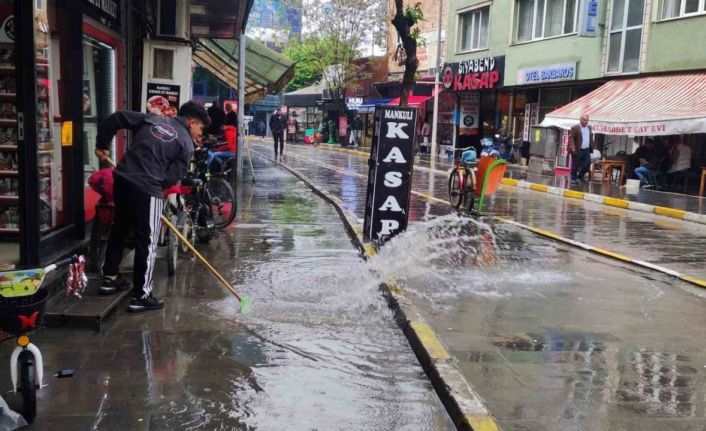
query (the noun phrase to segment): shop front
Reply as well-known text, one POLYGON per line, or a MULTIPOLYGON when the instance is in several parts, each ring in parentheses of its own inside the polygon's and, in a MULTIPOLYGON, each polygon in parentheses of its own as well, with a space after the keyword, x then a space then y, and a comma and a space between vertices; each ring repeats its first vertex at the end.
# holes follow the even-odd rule
POLYGON ((446 63, 442 69, 441 74, 442 84, 444 91, 453 93, 456 98, 456 113, 454 121, 457 129, 454 135, 456 148, 474 146, 480 155, 480 139, 485 136, 491 136, 501 128, 501 112, 498 108, 498 102, 504 85, 505 63, 505 56, 496 56, 465 60, 457 63, 446 63))
MULTIPOLYGON (((27 266, 48 262, 81 246, 85 237, 86 223, 92 216, 91 192, 87 191, 86 178, 98 167, 90 143, 94 142, 98 123, 113 111, 122 106, 121 81, 124 42, 120 36, 120 1, 107 2, 52 0, 23 1, 1 0, 0 8, 0 263, 27 266)), ((120 151, 118 141, 113 151, 120 151)))
POLYGON ((692 72, 613 80, 578 99, 547 114, 541 123, 541 127, 549 127, 566 130, 575 125, 581 115, 588 115, 594 132, 604 140, 603 156, 611 157, 620 153, 629 156, 647 138, 674 146, 681 144, 689 146, 691 157, 689 177, 698 177, 701 167, 706 165, 706 72, 692 72))

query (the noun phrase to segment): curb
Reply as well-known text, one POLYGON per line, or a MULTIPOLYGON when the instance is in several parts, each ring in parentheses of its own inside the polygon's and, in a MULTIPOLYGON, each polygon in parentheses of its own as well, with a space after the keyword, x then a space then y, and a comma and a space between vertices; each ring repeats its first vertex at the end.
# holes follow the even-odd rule
MULTIPOLYGON (((486 408, 482 399, 467 381, 446 348, 409 299, 405 297, 403 290, 394 282, 381 283, 380 288, 389 306, 393 310, 396 321, 407 338, 418 360, 430 379, 434 388, 458 430, 467 431, 500 431, 499 427, 486 408)), ((344 209, 342 201, 317 187, 304 175, 295 169, 254 151, 253 153, 276 164, 303 182, 315 193, 334 206, 355 246, 360 250, 363 258, 367 260, 378 254, 372 243, 365 242, 361 236, 362 228, 355 215, 344 209)))
POLYGON ((534 233, 541 236, 574 246, 593 253, 651 270, 673 277, 679 280, 702 288, 706 288, 706 280, 702 280, 659 265, 654 264, 617 253, 598 247, 593 246, 563 237, 553 232, 523 224, 513 220, 496 216, 495 218, 504 222, 534 233))
MULTIPOLYGON (((653 214, 667 217, 706 225, 706 214, 701 214, 674 208, 646 204, 623 199, 619 199, 605 196, 567 189, 561 188, 509 178, 504 178, 501 183, 504 185, 556 195, 571 199, 584 200, 604 205, 653 214)), ((346 153, 358 156, 363 156, 368 157, 368 153, 344 148, 340 148, 316 147, 329 151, 346 153)), ((419 169, 434 172, 431 168, 415 165, 413 169, 419 169)))
POLYGON ((509 186, 537 191, 562 196, 569 199, 584 200, 604 205, 648 213, 702 224, 706 224, 706 214, 700 214, 678 209, 641 203, 632 201, 566 189, 559 188, 510 178, 504 178, 501 184, 509 186))

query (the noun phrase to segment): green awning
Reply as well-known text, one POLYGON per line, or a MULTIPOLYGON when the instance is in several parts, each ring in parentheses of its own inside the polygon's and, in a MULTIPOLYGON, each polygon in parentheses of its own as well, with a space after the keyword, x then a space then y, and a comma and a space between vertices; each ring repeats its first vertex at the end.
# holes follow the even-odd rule
MULTIPOLYGON (((265 94, 279 92, 294 77, 294 62, 288 59, 281 54, 246 36, 246 50, 245 91, 246 103, 263 98, 265 94)), ((238 41, 229 39, 200 38, 196 40, 193 58, 196 63, 210 72, 219 79, 233 88, 237 88, 238 62, 238 41)))

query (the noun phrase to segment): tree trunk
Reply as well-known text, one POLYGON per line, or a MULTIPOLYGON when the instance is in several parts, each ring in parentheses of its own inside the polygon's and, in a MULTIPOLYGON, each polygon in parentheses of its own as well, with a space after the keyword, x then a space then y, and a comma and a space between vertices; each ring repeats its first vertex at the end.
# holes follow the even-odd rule
POLYGON ((417 41, 411 35, 410 29, 415 23, 404 16, 404 0, 395 0, 396 9, 396 13, 392 21, 392 23, 396 29, 402 41, 403 47, 406 55, 400 102, 400 106, 407 107, 409 96, 415 82, 415 77, 419 62, 417 58, 417 41))

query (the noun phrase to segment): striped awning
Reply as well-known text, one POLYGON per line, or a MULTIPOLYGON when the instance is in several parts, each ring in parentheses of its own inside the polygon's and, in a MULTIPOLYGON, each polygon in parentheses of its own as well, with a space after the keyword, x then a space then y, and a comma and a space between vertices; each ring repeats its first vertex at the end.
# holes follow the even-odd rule
POLYGON ((610 81, 588 94, 548 114, 542 122, 541 126, 567 129, 577 124, 581 115, 588 114, 594 133, 614 135, 647 136, 706 133, 706 73, 683 73, 677 74, 610 81))

